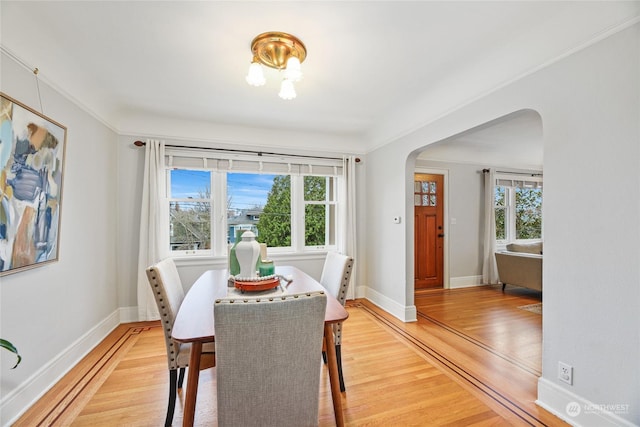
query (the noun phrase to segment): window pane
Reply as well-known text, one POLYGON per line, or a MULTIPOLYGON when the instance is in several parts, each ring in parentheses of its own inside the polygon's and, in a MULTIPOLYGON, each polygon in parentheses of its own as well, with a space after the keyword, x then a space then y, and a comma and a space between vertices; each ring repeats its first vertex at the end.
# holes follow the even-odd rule
POLYGON ((305 201, 323 201, 327 200, 327 178, 320 176, 304 176, 304 195, 305 201))
POLYGON ((496 240, 506 240, 507 238, 506 208, 506 188, 501 186, 496 186, 494 190, 495 221, 496 231, 496 240))
POLYGON ((542 237, 542 189, 538 188, 515 188, 516 206, 516 239, 538 239, 542 237))
POLYGON ((496 234, 496 240, 506 240, 506 233, 505 212, 505 208, 496 208, 495 212, 496 234))
POLYGON ((501 186, 496 186, 495 188, 494 201, 494 205, 497 206, 506 206, 506 188, 501 186))
MULTIPOLYGON (((242 174, 251 176, 260 184, 253 187, 247 187, 248 193, 259 192, 261 197, 264 197, 264 201, 257 223, 257 240, 262 243, 266 243, 268 247, 287 247, 291 246, 291 179, 289 175, 274 175, 242 174)), ((250 196, 256 196, 254 193, 250 196)))
POLYGON ((170 243, 172 251, 201 250, 211 249, 211 176, 209 171, 174 169, 169 171, 171 184, 170 193, 170 243))
POLYGON ((180 202, 172 201, 170 204, 170 242, 172 251, 198 250, 211 249, 211 231, 210 227, 211 223, 211 203, 202 201, 186 202, 180 202))
POLYGON ((304 183, 305 217, 304 246, 323 246, 335 244, 335 223, 336 219, 335 210, 334 178, 321 176, 304 176, 304 183))
POLYGON ((326 244, 326 206, 315 204, 313 205, 305 205, 305 246, 322 246, 326 244))
POLYGON ((227 173, 227 243, 234 243, 238 230, 249 230, 255 233, 259 237, 258 223, 265 207, 269 193, 272 188, 275 175, 248 173, 227 173))
POLYGON ((174 169, 170 171, 171 177, 171 182, 170 197, 176 199, 176 198, 205 199, 209 199, 211 195, 210 186, 211 180, 209 171, 174 169))

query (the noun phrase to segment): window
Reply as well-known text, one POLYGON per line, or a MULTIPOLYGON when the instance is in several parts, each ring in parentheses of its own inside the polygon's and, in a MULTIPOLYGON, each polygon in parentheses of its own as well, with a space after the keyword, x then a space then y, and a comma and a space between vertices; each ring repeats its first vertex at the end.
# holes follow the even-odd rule
POLYGON ((211 183, 211 173, 207 171, 187 170, 171 170, 168 177, 169 188, 170 234, 171 251, 194 251, 211 249, 211 214, 212 210, 211 183))
POLYGON ((542 178, 532 177, 526 177, 516 178, 500 176, 496 176, 496 184, 494 188, 494 201, 496 228, 496 240, 503 243, 521 240, 542 240, 542 178))
POLYGON ((230 211, 227 221, 230 231, 229 235, 233 236, 232 230, 236 231, 250 229, 256 234, 257 242, 266 243, 268 247, 291 247, 291 177, 287 175, 266 175, 246 173, 227 173, 227 194, 230 211))
POLYGON ((259 242, 266 243, 270 251, 281 252, 297 252, 336 249, 339 212, 338 196, 342 169, 342 161, 332 161, 328 164, 299 165, 276 161, 272 162, 233 158, 212 159, 195 157, 189 153, 180 151, 167 152, 167 191, 169 203, 170 221, 168 228, 170 234, 171 252, 175 255, 203 255, 226 256, 229 243, 235 243, 241 231, 250 230, 255 233, 259 242))
POLYGON ((321 247, 334 245, 336 238, 336 181, 333 177, 313 176, 304 176, 304 183, 305 217, 305 246, 312 246, 321 247))

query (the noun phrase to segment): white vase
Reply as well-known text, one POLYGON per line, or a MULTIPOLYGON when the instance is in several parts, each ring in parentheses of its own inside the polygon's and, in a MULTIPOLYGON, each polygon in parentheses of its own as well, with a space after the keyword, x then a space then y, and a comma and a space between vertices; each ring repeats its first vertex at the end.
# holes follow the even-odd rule
POLYGON ((238 262, 240 266, 240 272, 238 276, 241 278, 254 278, 258 276, 256 269, 256 265, 260 252, 260 244, 255 239, 255 234, 250 231, 245 231, 242 235, 242 240, 237 245, 235 251, 238 262))

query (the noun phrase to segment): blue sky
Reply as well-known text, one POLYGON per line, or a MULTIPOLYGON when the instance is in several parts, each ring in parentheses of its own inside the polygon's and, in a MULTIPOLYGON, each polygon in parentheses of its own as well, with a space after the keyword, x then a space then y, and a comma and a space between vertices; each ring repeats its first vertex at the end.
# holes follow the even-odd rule
MULTIPOLYGON (((264 206, 269 192, 272 186, 275 175, 265 174, 255 174, 227 173, 227 192, 231 199, 231 208, 236 209, 245 209, 252 208, 256 206, 264 206)), ((171 187, 172 197, 181 198, 198 197, 202 194, 206 193, 210 186, 210 171, 184 170, 180 170, 176 169, 171 171, 171 187)))

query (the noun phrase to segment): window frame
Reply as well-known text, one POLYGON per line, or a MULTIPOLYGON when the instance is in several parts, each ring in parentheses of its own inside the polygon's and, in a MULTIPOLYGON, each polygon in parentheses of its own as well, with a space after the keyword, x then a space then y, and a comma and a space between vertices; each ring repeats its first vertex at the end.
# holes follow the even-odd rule
POLYGON ((169 234, 167 240, 171 246, 171 218, 170 211, 172 202, 181 202, 208 201, 210 208, 210 239, 211 249, 189 250, 173 250, 169 247, 169 254, 173 257, 200 256, 206 256, 211 254, 214 250, 215 241, 213 239, 216 234, 215 225, 217 223, 214 212, 216 212, 213 194, 214 190, 213 183, 214 179, 213 175, 214 171, 202 168, 181 168, 165 166, 164 174, 165 178, 166 209, 170 212, 167 216, 169 223, 165 228, 169 234), (205 171, 210 173, 210 195, 209 199, 195 199, 172 197, 171 191, 172 185, 172 178, 171 171, 177 169, 184 170, 205 171))
POLYGON ((335 250, 337 245, 338 238, 339 220, 338 210, 339 208, 338 200, 339 190, 339 177, 335 176, 309 174, 305 174, 302 178, 302 216, 303 221, 302 226, 302 242, 305 243, 306 215, 306 206, 311 205, 321 205, 325 206, 325 242, 334 242, 333 244, 317 245, 303 245, 306 251, 316 251, 335 250), (304 195, 304 178, 308 176, 324 177, 326 182, 325 189, 325 199, 321 201, 313 200, 305 200, 304 195), (335 223, 331 227, 331 217, 335 218, 335 223), (334 215, 331 215, 331 208, 334 207, 333 211, 334 215))
MULTIPOLYGON (((171 197, 171 171, 176 169, 185 170, 205 170, 210 172, 210 185, 211 189, 209 202, 211 207, 211 249, 173 251, 169 247, 169 256, 173 258, 188 259, 217 258, 226 258, 228 254, 227 232, 228 228, 227 217, 227 173, 234 173, 282 175, 289 175, 291 180, 291 246, 283 247, 269 247, 269 253, 278 255, 283 254, 291 255, 323 252, 331 250, 337 250, 338 232, 341 228, 340 222, 342 217, 339 210, 347 208, 338 201, 344 177, 337 172, 336 160, 330 168, 334 173, 314 173, 312 165, 299 165, 296 171, 289 162, 287 171, 262 171, 262 162, 251 160, 256 164, 260 164, 259 169, 255 170, 210 167, 207 161, 203 160, 204 167, 198 167, 194 165, 177 166, 172 164, 172 155, 168 154, 165 164, 165 171, 166 210, 170 209, 170 202, 179 199, 171 197), (333 200, 317 201, 312 201, 312 204, 325 204, 329 210, 331 206, 335 206, 334 215, 327 215, 326 221, 334 220, 333 227, 325 227, 325 234, 333 232, 333 238, 329 240, 333 244, 305 246, 305 208, 307 204, 304 193, 304 176, 323 176, 327 178, 333 178, 332 189, 327 188, 325 199, 333 195, 333 200), (300 171, 307 166, 309 171, 300 171)), ((170 215, 165 228, 166 233, 170 234, 170 215)), ((330 170, 325 166, 323 172, 330 170)), ((234 163, 230 161, 230 166, 234 163)))
POLYGON ((541 234, 540 238, 526 239, 517 239, 516 220, 517 211, 516 200, 516 189, 519 187, 514 183, 519 182, 528 182, 535 183, 536 186, 543 189, 543 180, 542 176, 522 175, 509 175, 495 174, 494 189, 494 200, 493 202, 494 216, 498 209, 504 209, 505 213, 505 239, 499 239, 495 235, 494 237, 499 248, 503 248, 510 243, 522 243, 537 242, 543 240, 544 234, 544 226, 541 227, 541 234), (504 207, 496 204, 495 196, 497 187, 501 187, 505 189, 505 203, 504 207), (506 181, 511 181, 512 185, 506 185, 506 181))

